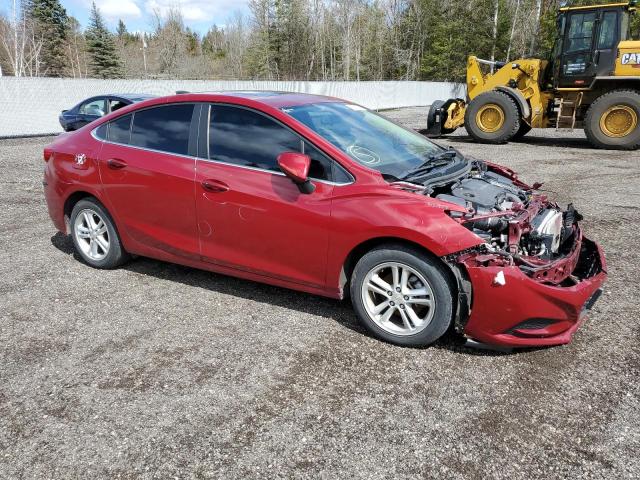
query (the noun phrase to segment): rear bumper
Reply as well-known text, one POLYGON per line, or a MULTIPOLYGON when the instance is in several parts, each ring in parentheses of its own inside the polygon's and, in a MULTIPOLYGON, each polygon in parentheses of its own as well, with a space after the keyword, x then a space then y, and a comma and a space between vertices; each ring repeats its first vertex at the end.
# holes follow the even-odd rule
POLYGON ((56 229, 66 234, 66 225, 64 221, 64 204, 63 199, 65 185, 58 182, 55 176, 52 172, 52 168, 51 161, 45 163, 44 169, 43 182, 44 194, 47 205, 49 215, 56 229))
POLYGON ((501 267, 467 266, 467 270, 472 286, 473 297, 471 312, 463 331, 467 337, 487 344, 512 347, 548 346, 569 343, 575 331, 580 327, 588 312, 600 295, 607 275, 604 255, 599 245, 583 237, 582 247, 577 263, 572 273, 573 283, 569 286, 554 286, 538 282, 527 276, 516 266, 501 267), (504 277, 504 281, 495 281, 500 271, 504 277))

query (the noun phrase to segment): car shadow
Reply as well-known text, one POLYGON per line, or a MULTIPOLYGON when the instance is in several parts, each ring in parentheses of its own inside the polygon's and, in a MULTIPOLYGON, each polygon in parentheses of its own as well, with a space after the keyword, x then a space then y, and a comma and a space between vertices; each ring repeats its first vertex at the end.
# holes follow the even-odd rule
MULTIPOLYGON (((202 288, 211 291, 290 309, 313 315, 332 319, 343 327, 362 335, 370 336, 366 329, 360 325, 348 299, 342 301, 305 293, 252 281, 144 257, 137 257, 120 268, 139 274, 180 283, 192 287, 202 288)), ((500 356, 517 354, 527 350, 522 349, 514 350, 497 350, 465 346, 465 339, 451 329, 434 344, 425 348, 445 349, 457 353, 482 356, 500 356)), ((71 237, 58 232, 50 238, 52 245, 66 255, 73 256, 75 260, 84 263, 75 250, 71 237)))

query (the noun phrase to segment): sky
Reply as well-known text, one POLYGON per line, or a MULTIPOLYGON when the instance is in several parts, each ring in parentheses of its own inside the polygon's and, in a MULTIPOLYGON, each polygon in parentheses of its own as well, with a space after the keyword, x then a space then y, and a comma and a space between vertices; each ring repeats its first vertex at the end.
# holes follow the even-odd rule
MULTIPOLYGON (((182 12, 186 26, 202 34, 206 33, 213 24, 223 26, 236 10, 248 14, 248 0, 94 0, 105 18, 110 28, 114 31, 119 18, 123 19, 129 31, 152 31, 153 12, 157 10, 162 13, 173 7, 178 7, 182 12)), ((91 6, 91 0, 60 0, 68 15, 75 17, 83 27, 87 26, 88 19, 91 6)), ((0 0, 0 12, 7 13, 11 11, 13 0, 0 0)))

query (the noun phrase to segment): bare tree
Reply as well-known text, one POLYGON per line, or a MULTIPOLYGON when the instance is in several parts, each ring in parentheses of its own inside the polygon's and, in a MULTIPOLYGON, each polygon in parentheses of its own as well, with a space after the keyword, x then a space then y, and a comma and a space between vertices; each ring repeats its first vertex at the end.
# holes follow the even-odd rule
POLYGON ((160 73, 176 74, 181 58, 185 57, 187 48, 184 24, 182 14, 177 8, 170 8, 164 17, 157 9, 154 13, 155 19, 155 41, 157 45, 160 65, 160 73))
POLYGON ((245 77, 245 71, 244 67, 248 38, 248 34, 244 16, 239 12, 235 12, 227 28, 224 33, 226 38, 225 45, 227 53, 225 63, 229 70, 229 74, 234 78, 241 79, 245 77))
POLYGON ((68 27, 67 43, 65 48, 66 52, 66 62, 69 75, 74 78, 83 78, 87 76, 88 70, 88 64, 86 54, 86 42, 79 23, 75 18, 69 16, 68 27))
POLYGON ((43 43, 43 39, 36 34, 33 24, 24 14, 24 9, 22 3, 18 0, 13 0, 10 19, 0 22, 0 45, 14 76, 37 76, 42 73, 41 70, 42 65, 41 54, 43 43))

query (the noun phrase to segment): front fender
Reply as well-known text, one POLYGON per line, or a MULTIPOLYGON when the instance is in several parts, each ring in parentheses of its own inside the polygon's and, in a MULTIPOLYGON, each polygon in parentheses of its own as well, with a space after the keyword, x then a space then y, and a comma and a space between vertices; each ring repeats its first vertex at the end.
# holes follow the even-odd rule
POLYGON ((440 257, 482 244, 483 240, 449 217, 445 212, 447 204, 430 198, 419 197, 414 199, 388 197, 384 198, 352 199, 339 198, 334 200, 343 204, 333 210, 331 225, 327 272, 327 286, 329 290, 339 292, 344 279, 342 274, 345 264, 351 253, 368 242, 379 240, 408 242, 419 246, 436 256, 440 257))

